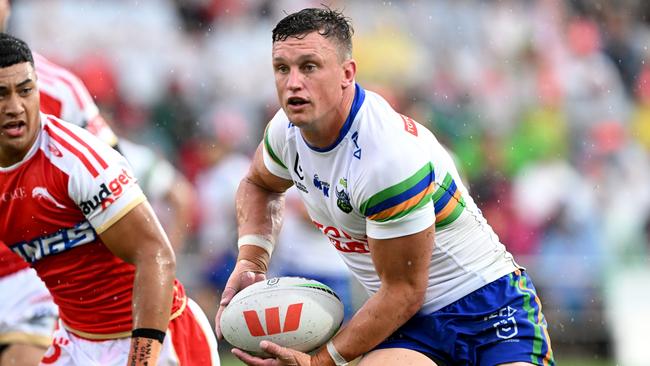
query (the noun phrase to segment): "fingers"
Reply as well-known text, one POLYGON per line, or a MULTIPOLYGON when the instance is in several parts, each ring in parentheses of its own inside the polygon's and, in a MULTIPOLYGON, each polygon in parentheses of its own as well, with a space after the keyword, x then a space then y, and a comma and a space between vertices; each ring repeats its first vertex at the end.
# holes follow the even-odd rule
POLYGON ((261 341, 260 346, 265 352, 275 357, 280 361, 280 364, 290 366, 295 366, 300 365, 297 357, 299 354, 299 352, 278 345, 272 342, 268 341, 261 341))
POLYGON ((251 355, 243 351, 236 348, 233 348, 231 351, 237 358, 246 364, 250 366, 280 366, 281 364, 276 360, 272 358, 268 359, 264 359, 257 357, 251 355))
POLYGON ((231 275, 222 294, 219 304, 219 308, 215 317, 215 332, 219 340, 223 340, 223 335, 220 328, 220 319, 223 312, 232 299, 237 293, 240 290, 260 281, 264 280, 267 277, 262 273, 244 270, 237 274, 237 270, 231 274, 231 275))
POLYGON ((286 348, 280 346, 272 342, 268 341, 261 341, 260 344, 260 348, 269 354, 276 357, 280 357, 284 356, 288 354, 286 348))
POLYGON ((215 332, 219 340, 223 340, 223 335, 220 328, 220 319, 223 312, 236 293, 237 292, 236 288, 227 285, 222 294, 219 307, 217 313, 215 317, 215 332))
POLYGON ((221 331, 220 324, 220 320, 222 313, 225 308, 224 306, 219 306, 219 308, 215 317, 215 332, 219 341, 223 339, 223 335, 221 331))

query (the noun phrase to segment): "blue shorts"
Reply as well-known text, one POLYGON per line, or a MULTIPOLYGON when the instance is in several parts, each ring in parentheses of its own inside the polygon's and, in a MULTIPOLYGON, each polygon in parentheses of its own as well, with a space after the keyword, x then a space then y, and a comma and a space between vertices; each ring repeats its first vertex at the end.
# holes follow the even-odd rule
POLYGON ((405 348, 415 350, 428 356, 442 365, 481 365, 489 366, 512 362, 526 362, 538 365, 555 365, 545 318, 541 311, 541 304, 531 280, 525 272, 517 270, 475 291, 453 303, 437 311, 427 315, 415 315, 375 349, 396 348, 405 348))

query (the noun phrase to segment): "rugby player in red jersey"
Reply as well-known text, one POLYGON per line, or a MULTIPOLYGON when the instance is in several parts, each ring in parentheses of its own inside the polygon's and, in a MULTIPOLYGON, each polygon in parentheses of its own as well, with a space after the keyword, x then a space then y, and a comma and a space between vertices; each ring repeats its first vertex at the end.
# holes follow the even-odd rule
POLYGON ((160 362, 202 365, 219 364, 216 345, 207 321, 199 308, 185 296, 183 286, 174 279, 175 258, 167 238, 135 180, 128 164, 120 154, 81 128, 40 112, 37 79, 31 52, 25 42, 5 34, 0 34, 0 194, 8 199, 0 201, 0 240, 31 265, 45 283, 59 308, 60 317, 52 344, 40 364, 111 365, 151 365, 160 362))

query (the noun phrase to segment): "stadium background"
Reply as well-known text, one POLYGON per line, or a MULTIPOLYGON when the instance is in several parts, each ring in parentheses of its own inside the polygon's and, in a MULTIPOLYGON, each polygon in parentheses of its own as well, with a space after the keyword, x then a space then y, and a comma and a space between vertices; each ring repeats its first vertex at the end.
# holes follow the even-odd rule
MULTIPOLYGON (((650 293, 650 164, 650 100, 649 5, 641 0, 617 1, 500 0, 368 1, 325 1, 331 7, 343 9, 355 25, 354 57, 359 63, 358 83, 385 96, 398 110, 429 126, 456 156, 466 183, 496 232, 522 265, 529 269, 542 297, 557 360, 560 365, 613 365, 621 355, 643 351, 633 345, 645 336, 639 324, 650 324, 647 301, 650 293)), ((9 31, 28 41, 33 49, 76 72, 87 84, 103 113, 120 135, 149 146, 166 158, 197 187, 195 210, 183 248, 179 252, 179 276, 188 286, 191 296, 204 297, 204 304, 217 299, 201 288, 207 261, 224 260, 234 244, 232 228, 201 210, 200 203, 211 200, 205 186, 221 191, 234 188, 209 185, 208 172, 219 167, 225 156, 252 153, 270 116, 277 110, 270 58, 272 27, 285 13, 309 6, 317 6, 324 1, 218 0, 95 1, 91 0, 14 0, 9 31), (221 239, 205 239, 212 233, 221 239)))

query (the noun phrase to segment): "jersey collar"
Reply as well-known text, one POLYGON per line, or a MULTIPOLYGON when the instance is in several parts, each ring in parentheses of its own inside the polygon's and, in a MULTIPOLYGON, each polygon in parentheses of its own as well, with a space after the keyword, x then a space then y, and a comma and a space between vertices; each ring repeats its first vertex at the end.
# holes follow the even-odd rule
POLYGON ((334 143, 324 148, 320 148, 315 146, 310 145, 307 141, 303 139, 306 145, 311 149, 317 152, 328 152, 334 149, 343 139, 346 135, 350 129, 357 114, 363 103, 365 99, 365 90, 357 83, 355 83, 355 94, 351 108, 350 112, 344 124, 340 130, 337 138, 334 143))

